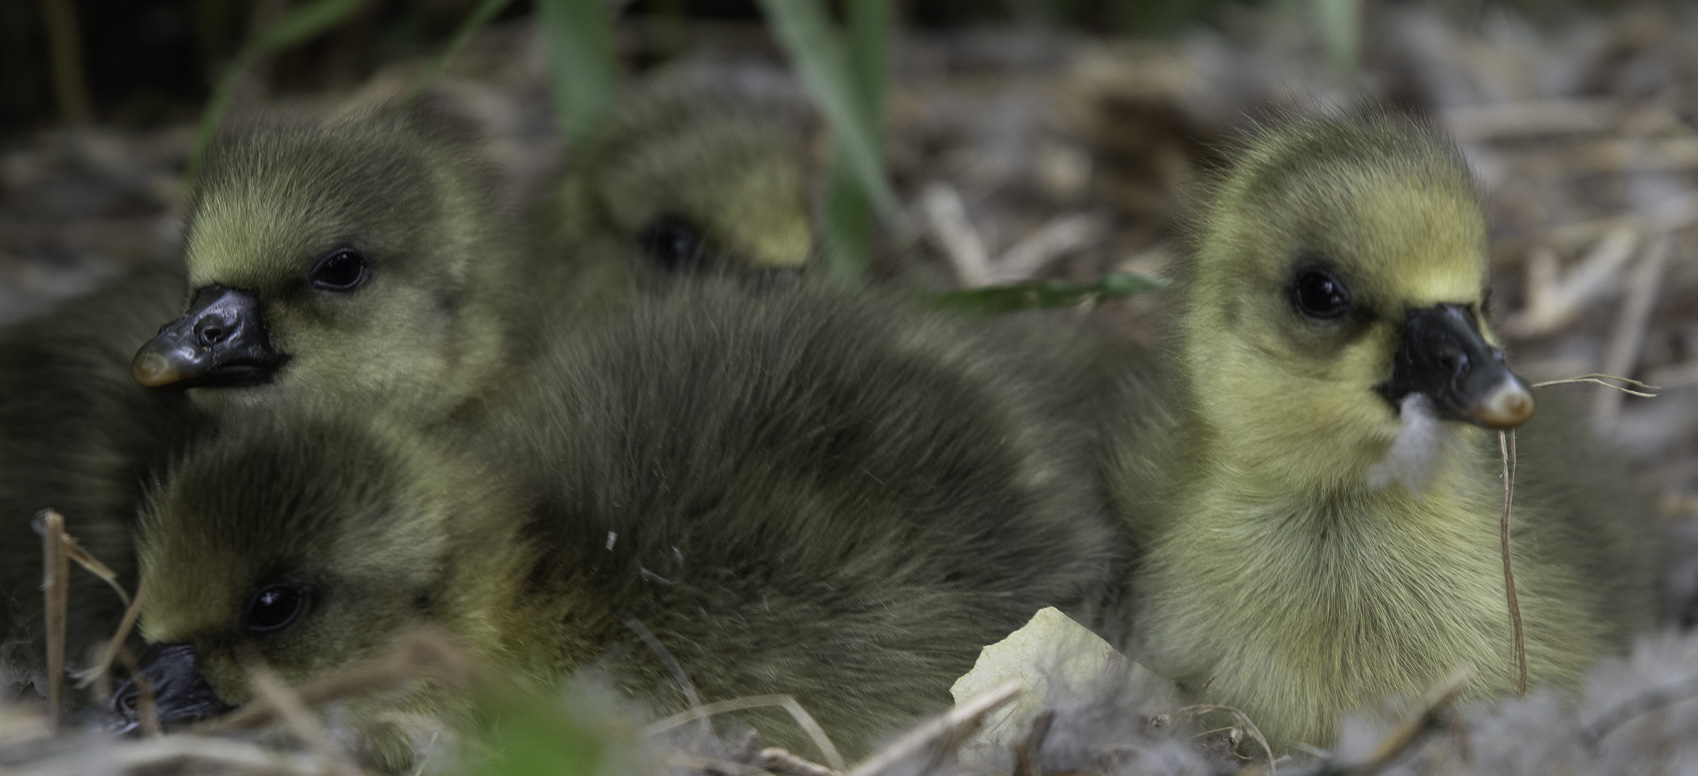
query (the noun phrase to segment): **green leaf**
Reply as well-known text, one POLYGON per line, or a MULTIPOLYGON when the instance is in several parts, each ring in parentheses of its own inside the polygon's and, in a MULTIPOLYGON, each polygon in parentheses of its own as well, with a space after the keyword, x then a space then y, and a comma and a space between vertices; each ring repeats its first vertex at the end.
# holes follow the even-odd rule
POLYGON ((1073 306, 1083 303, 1096 303, 1105 299, 1125 297, 1166 287, 1171 282, 1162 278, 1115 272, 1106 275, 1094 283, 1078 284, 1063 280, 1037 280, 1005 285, 957 290, 936 295, 933 300, 937 307, 956 311, 992 315, 1029 310, 1073 306))
MULTIPOLYGON (((882 94, 881 87, 862 87, 857 85, 841 43, 833 33, 823 0, 761 0, 761 5, 771 24, 771 30, 795 65, 804 84, 819 103, 834 133, 837 146, 845 157, 846 170, 855 177, 879 214, 893 213, 897 206, 897 198, 885 174, 879 137, 881 129, 863 106, 867 93, 882 94)), ((869 27, 890 14, 886 11, 867 11, 864 18, 869 27)), ((862 40, 857 46, 869 52, 884 44, 862 40)), ((859 0, 871 4, 882 4, 889 0, 859 0)))
POLYGON ((484 0, 462 24, 448 45, 427 70, 422 73, 409 88, 404 99, 409 100, 413 99, 434 83, 450 62, 464 47, 476 32, 486 26, 490 21, 510 4, 512 0, 484 0))
POLYGON ((275 24, 245 45, 219 79, 201 116, 184 177, 192 184, 196 177, 204 154, 216 135, 236 88, 253 64, 264 57, 322 34, 344 21, 364 4, 365 0, 311 0, 294 8, 275 24))
POLYGON ((618 70, 615 52, 612 14, 606 3, 599 0, 539 0, 537 8, 548 55, 551 83, 560 125, 569 145, 581 144, 594 136, 611 110, 618 70))

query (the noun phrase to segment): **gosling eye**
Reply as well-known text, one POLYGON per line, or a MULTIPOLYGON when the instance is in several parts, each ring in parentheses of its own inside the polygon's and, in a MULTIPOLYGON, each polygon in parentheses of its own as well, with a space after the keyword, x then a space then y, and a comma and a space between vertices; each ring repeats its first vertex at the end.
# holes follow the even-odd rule
POLYGON ((685 219, 669 215, 660 217, 645 230, 640 238, 644 252, 659 268, 669 272, 693 271, 700 268, 705 253, 702 239, 697 229, 685 219))
POLYGON ((315 288, 328 291, 349 291, 361 285, 368 276, 366 262, 363 256, 355 250, 344 248, 333 251, 318 262, 309 273, 308 277, 315 288))
POLYGON ((243 620, 243 628, 248 634, 258 635, 274 633, 289 627, 305 609, 307 596, 300 588, 291 584, 281 583, 266 586, 255 593, 249 601, 243 620))
POLYGON ((1320 319, 1331 319, 1340 317, 1349 312, 1351 306, 1350 292, 1342 281, 1326 270, 1311 269, 1300 272, 1295 287, 1295 300, 1299 309, 1307 316, 1320 319))

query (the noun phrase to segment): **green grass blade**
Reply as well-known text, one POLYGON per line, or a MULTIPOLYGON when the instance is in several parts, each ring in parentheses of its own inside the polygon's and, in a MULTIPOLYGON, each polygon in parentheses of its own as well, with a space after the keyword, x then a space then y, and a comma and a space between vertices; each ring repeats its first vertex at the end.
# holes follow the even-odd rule
POLYGON ((579 145, 596 134, 611 109, 617 74, 612 15, 606 3, 599 0, 538 0, 538 13, 548 53, 550 77, 559 120, 568 145, 579 145))
POLYGON ((512 0, 484 0, 458 29, 448 45, 426 70, 411 85, 403 99, 410 101, 416 97, 435 82, 453 59, 467 44, 475 33, 488 25, 490 21, 510 4, 512 0))
POLYGON ((872 135, 871 140, 882 151, 883 128, 885 123, 885 105, 890 64, 890 50, 896 27, 892 0, 857 0, 846 5, 846 33, 849 74, 865 126, 872 135))
POLYGON ((871 247, 871 239, 877 220, 877 214, 871 200, 850 169, 846 156, 840 152, 835 152, 828 172, 825 222, 825 248, 830 276, 849 283, 860 282, 865 276, 866 257, 871 247))
POLYGON ((1106 275, 1094 283, 1078 284, 1062 280, 1036 280, 1004 285, 958 290, 938 294, 932 300, 937 307, 962 312, 993 315, 1029 310, 1073 306, 1083 303, 1096 303, 1106 299, 1126 297, 1166 287, 1171 281, 1161 278, 1115 272, 1106 275))
POLYGON ((834 133, 848 169, 863 188, 878 213, 894 213, 898 199, 886 176, 877 138, 878 130, 862 108, 862 91, 855 83, 842 45, 833 33, 823 0, 761 0, 761 6, 769 20, 772 32, 794 63, 804 84, 819 103, 834 133))
POLYGON ((235 90, 247 72, 255 62, 277 51, 299 44, 330 30, 348 18, 364 4, 365 0, 312 0, 293 9, 275 24, 246 45, 226 69, 215 86, 199 123, 184 178, 192 184, 197 175, 202 158, 221 124, 235 90))
MULTIPOLYGON (((890 0, 862 0, 847 5, 847 60, 852 96, 861 121, 874 145, 874 152, 882 160, 886 99, 891 42, 895 32, 895 18, 890 0)), ((834 151, 827 184, 826 249, 831 276, 850 282, 862 280, 877 214, 875 206, 867 189, 860 185, 844 147, 840 144, 834 151)))

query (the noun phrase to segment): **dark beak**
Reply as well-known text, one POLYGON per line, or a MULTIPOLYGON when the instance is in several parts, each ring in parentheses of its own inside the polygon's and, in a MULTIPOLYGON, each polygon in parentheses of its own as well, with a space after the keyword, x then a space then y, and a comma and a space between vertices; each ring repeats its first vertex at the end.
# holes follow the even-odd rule
POLYGON ((141 731, 142 709, 142 690, 137 678, 145 682, 154 703, 154 714, 163 728, 170 730, 201 720, 218 716, 235 708, 219 699, 201 675, 194 646, 185 643, 156 645, 144 655, 139 677, 132 677, 117 688, 111 700, 112 709, 119 718, 113 729, 121 734, 132 735, 141 731))
POLYGON ((286 358, 273 349, 261 320, 257 298, 251 293, 215 284, 198 289, 191 301, 190 308, 184 316, 163 326, 155 337, 142 346, 132 362, 133 377, 141 385, 152 388, 170 388, 247 386, 267 382, 286 358))
POLYGON ((1396 407, 1409 393, 1422 393, 1430 398, 1441 417, 1469 422, 1487 428, 1507 431, 1523 424, 1534 415, 1534 400, 1528 384, 1508 370, 1501 351, 1485 343, 1470 311, 1462 305, 1445 304, 1408 311, 1401 346, 1395 355, 1392 378, 1378 389, 1396 407))

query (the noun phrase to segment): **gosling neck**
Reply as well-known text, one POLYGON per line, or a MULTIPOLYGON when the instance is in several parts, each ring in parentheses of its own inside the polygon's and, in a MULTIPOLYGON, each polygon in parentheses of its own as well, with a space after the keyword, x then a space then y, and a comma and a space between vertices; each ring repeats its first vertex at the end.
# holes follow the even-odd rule
POLYGON ((1412 508, 1425 501, 1477 497, 1479 474, 1492 464, 1483 454, 1483 430, 1437 417, 1420 396, 1404 400, 1393 425, 1336 415, 1308 425, 1273 416, 1261 421, 1253 414, 1212 407, 1206 398, 1196 402, 1184 416, 1183 432, 1193 445, 1186 478, 1179 483, 1182 491, 1242 514, 1265 512, 1325 519, 1329 505, 1353 505, 1352 511, 1372 504, 1400 504, 1412 508))

